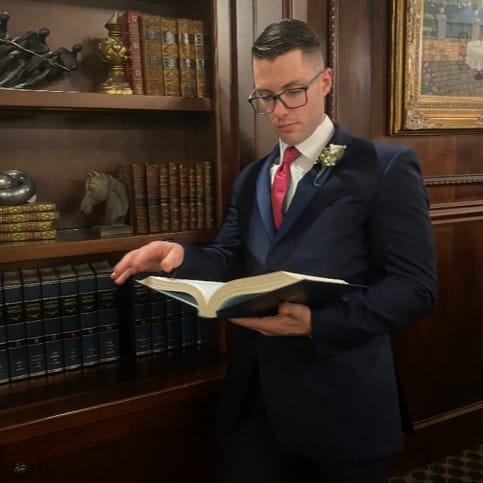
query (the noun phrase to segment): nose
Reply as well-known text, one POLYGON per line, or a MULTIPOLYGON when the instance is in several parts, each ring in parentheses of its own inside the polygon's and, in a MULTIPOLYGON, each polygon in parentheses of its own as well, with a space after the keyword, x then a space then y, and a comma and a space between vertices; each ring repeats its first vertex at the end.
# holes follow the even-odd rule
POLYGON ((271 114, 272 116, 279 117, 285 116, 289 109, 287 108, 283 102, 280 97, 276 97, 274 103, 275 101, 274 109, 271 114))

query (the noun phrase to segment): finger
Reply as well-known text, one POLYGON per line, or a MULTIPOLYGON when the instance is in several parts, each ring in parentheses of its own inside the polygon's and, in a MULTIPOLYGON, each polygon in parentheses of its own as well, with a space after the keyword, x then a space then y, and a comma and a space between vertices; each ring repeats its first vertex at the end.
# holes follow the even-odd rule
POLYGON ((135 273, 133 270, 128 269, 122 272, 115 272, 111 273, 111 277, 116 284, 118 285, 122 285, 129 277, 135 273))

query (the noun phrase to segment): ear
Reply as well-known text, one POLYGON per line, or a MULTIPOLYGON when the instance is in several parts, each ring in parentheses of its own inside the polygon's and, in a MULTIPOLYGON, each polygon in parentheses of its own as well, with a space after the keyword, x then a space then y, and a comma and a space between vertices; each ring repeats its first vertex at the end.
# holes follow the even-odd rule
POLYGON ((328 66, 323 73, 321 75, 320 84, 321 88, 321 92, 324 97, 329 93, 332 87, 332 69, 328 66))

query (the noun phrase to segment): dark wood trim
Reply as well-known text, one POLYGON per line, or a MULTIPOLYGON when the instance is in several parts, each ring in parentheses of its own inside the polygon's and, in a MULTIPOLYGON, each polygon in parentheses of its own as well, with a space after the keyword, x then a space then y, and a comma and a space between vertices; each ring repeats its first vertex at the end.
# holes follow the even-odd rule
POLYGON ((466 201, 456 202, 436 203, 431 205, 430 214, 433 225, 474 222, 483 220, 483 200, 478 200, 474 201, 466 201))
POLYGON ((462 450, 467 449, 481 442, 481 436, 483 432, 483 400, 465 407, 456 409, 416 422, 414 434, 406 437, 404 451, 392 458, 390 473, 393 475, 411 470, 462 450))
POLYGON ((212 111, 212 102, 210 98, 197 98, 138 95, 112 95, 88 92, 66 92, 17 90, 9 89, 0 89, 0 104, 3 109, 31 109, 35 105, 35 109, 76 110, 82 110, 86 109, 90 111, 113 110, 165 110, 188 111, 212 111))
POLYGON ((337 78, 338 56, 338 47, 337 43, 338 35, 338 4, 336 0, 329 0, 328 9, 329 10, 328 17, 328 60, 327 62, 328 66, 332 68, 333 74, 333 84, 332 89, 327 99, 327 112, 331 119, 335 121, 337 118, 337 78))
POLYGON ((211 241, 215 234, 215 230, 202 230, 186 232, 139 235, 113 238, 97 239, 86 239, 75 241, 55 241, 27 243, 28 242, 8 243, 3 243, 0 253, 0 263, 4 264, 35 260, 56 259, 62 257, 69 257, 88 254, 90 255, 120 252, 124 252, 141 246, 152 241, 161 240, 171 237, 175 237, 180 240, 188 241, 192 243, 201 243, 211 241))
POLYGON ((424 182, 426 186, 449 186, 467 184, 483 184, 483 173, 474 173, 476 174, 452 175, 428 176, 424 176, 424 182))
POLYGON ((0 441, 2 445, 15 443, 51 433, 111 419, 115 417, 131 415, 170 403, 174 403, 201 395, 219 392, 226 370, 225 356, 218 351, 197 352, 196 350, 183 354, 167 352, 155 357, 137 359, 130 364, 122 363, 115 363, 82 370, 56 374, 49 377, 30 380, 0 387, 1 410, 0 419, 0 441))

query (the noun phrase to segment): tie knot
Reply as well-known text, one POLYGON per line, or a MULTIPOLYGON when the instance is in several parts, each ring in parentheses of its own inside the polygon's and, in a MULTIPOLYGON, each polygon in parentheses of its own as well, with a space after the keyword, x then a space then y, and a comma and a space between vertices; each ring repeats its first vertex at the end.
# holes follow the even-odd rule
POLYGON ((289 146, 285 151, 283 157, 282 163, 286 165, 290 165, 300 154, 298 150, 295 146, 289 146))

